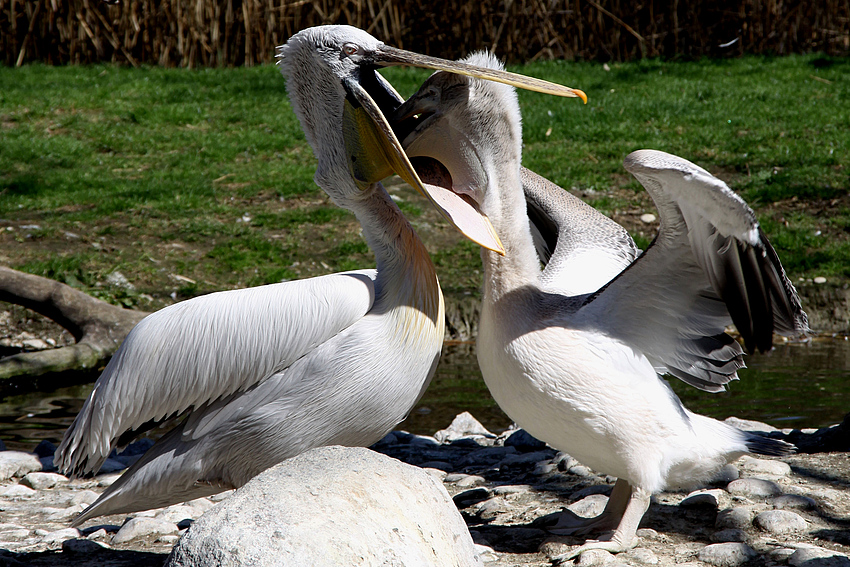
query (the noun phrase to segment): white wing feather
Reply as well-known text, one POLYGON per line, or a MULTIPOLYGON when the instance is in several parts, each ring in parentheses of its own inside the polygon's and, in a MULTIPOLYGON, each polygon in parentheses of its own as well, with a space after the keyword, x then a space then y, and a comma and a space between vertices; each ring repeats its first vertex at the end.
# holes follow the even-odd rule
POLYGON ((363 317, 375 303, 374 270, 364 270, 239 290, 215 293, 172 305, 147 317, 132 330, 97 381, 92 394, 65 435, 56 453, 57 468, 78 474, 97 470, 125 433, 248 388, 280 371, 363 317))
POLYGON ((641 350, 660 371, 666 371, 699 388, 710 391, 721 391, 725 383, 736 378, 736 370, 743 366, 742 348, 723 331, 734 320, 748 348, 770 349, 773 331, 792 335, 808 332, 807 320, 793 286, 787 278, 772 248, 760 230, 753 211, 719 179, 684 159, 660 151, 642 150, 628 155, 624 165, 646 188, 659 210, 661 222, 657 238, 642 255, 607 286, 589 298, 575 316, 575 324, 594 327, 641 350))

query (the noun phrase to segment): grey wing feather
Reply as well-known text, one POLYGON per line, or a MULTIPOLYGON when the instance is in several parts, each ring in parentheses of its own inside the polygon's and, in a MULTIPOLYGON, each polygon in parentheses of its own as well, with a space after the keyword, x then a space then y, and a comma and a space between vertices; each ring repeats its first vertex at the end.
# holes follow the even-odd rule
POLYGON ((736 370, 743 366, 743 349, 723 332, 726 325, 734 322, 749 351, 770 349, 773 331, 788 335, 801 335, 809 332, 807 320, 793 286, 787 278, 775 252, 759 227, 753 211, 721 181, 692 163, 664 152, 641 150, 628 155, 624 165, 646 188, 659 210, 661 221, 658 235, 646 252, 610 284, 589 298, 579 315, 585 323, 605 326, 605 331, 641 349, 656 366, 702 390, 721 391, 725 383, 736 378, 736 370))
POLYGON ((110 361, 56 452, 55 461, 58 468, 76 475, 97 470, 122 437, 146 426, 248 388, 288 366, 320 344, 363 317, 374 303, 374 270, 366 270, 240 290, 215 293, 172 305, 147 317, 134 328, 110 361))
POLYGON ((596 291, 634 261, 640 252, 633 240, 624 228, 592 207, 550 181, 527 169, 521 167, 521 180, 526 199, 527 210, 538 255, 545 267, 540 284, 551 292, 557 292, 572 296, 596 291))

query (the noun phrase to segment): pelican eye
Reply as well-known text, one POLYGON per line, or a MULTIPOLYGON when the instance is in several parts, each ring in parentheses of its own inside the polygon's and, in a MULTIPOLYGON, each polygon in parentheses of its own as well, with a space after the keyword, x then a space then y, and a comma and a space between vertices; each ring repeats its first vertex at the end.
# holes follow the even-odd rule
POLYGON ((348 56, 352 56, 358 53, 359 52, 359 48, 357 45, 353 44, 347 44, 343 46, 343 52, 348 56))

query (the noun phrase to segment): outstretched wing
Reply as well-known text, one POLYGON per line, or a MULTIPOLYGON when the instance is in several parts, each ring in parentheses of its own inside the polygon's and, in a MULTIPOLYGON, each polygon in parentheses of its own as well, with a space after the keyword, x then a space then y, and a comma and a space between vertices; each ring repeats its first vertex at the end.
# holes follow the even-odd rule
POLYGON ((199 297, 167 307, 145 318, 132 330, 97 381, 91 394, 65 435, 55 455, 56 467, 76 475, 98 470, 112 449, 138 430, 191 409, 246 389, 288 366, 364 316, 374 303, 374 270, 331 275, 247 289, 221 292, 199 297))
POLYGON ((545 266, 540 282, 541 286, 548 291, 572 296, 594 292, 613 278, 634 261, 640 252, 631 237, 623 227, 552 182, 529 170, 521 167, 521 180, 526 199, 527 210, 538 255, 545 266))
POLYGON ((660 228, 655 240, 639 258, 607 286, 589 298, 577 314, 577 320, 595 326, 644 352, 656 366, 703 390, 720 392, 743 365, 741 347, 723 331, 725 326, 734 322, 748 351, 771 349, 773 331, 785 335, 800 335, 809 332, 807 319, 795 290, 785 273, 774 250, 761 230, 751 209, 721 181, 699 167, 681 158, 659 151, 639 150, 626 157, 624 166, 645 186, 660 212, 660 228))

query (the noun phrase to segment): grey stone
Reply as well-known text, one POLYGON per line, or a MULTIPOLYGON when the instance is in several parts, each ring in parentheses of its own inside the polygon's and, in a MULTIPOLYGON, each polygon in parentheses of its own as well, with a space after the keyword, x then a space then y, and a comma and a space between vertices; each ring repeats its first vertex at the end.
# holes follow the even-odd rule
POLYGON ((537 439, 523 429, 517 429, 510 436, 505 439, 504 444, 506 446, 512 446, 522 452, 538 451, 538 450, 546 448, 546 443, 537 439))
POLYGON ((757 556, 757 553, 750 547, 743 543, 720 543, 709 545, 703 548, 698 555, 699 560, 708 563, 717 567, 736 567, 744 564, 757 556))
POLYGON ((33 472, 25 475, 20 483, 36 490, 39 490, 51 488, 59 484, 67 483, 69 479, 63 475, 55 473, 45 472, 33 472))
POLYGON ((754 520, 754 524, 763 531, 776 535, 805 531, 808 527, 805 519, 797 513, 786 510, 769 510, 758 514, 754 520))
POLYGON ((761 459, 748 456, 743 456, 737 463, 740 470, 752 475, 770 475, 774 477, 781 477, 786 476, 791 473, 791 469, 790 465, 784 462, 776 460, 761 459))
POLYGON ((774 482, 767 480, 752 478, 744 478, 730 482, 726 490, 731 494, 744 496, 752 498, 765 498, 782 494, 782 490, 780 486, 774 482))
POLYGON ((87 554, 94 553, 111 548, 103 542, 86 539, 68 539, 62 542, 62 549, 63 553, 76 554, 87 554))
POLYGON ((472 566, 481 564, 466 526, 442 485, 422 470, 363 448, 325 447, 309 451, 266 470, 197 520, 180 539, 166 562, 169 567, 183 567, 215 564, 228 566, 301 565, 363 565, 472 566))
POLYGON ((179 530, 175 523, 160 519, 147 517, 136 517, 127 521, 113 537, 111 543, 117 545, 150 535, 158 534, 177 534, 179 530))
POLYGON ((490 432, 477 420, 468 412, 463 412, 456 416, 448 428, 438 431, 434 434, 434 438, 441 443, 461 438, 470 435, 479 435, 493 438, 496 436, 490 432))
POLYGON ((685 507, 699 507, 718 508, 720 502, 723 495, 723 491, 719 489, 713 489, 709 490, 700 490, 691 493, 682 500, 679 505, 685 507))
POLYGON ((659 559, 655 553, 651 549, 640 547, 627 551, 626 556, 627 557, 636 563, 644 565, 655 565, 659 563, 659 559))
POLYGON ((714 476, 711 481, 716 484, 727 484, 739 478, 740 477, 740 473, 738 469, 735 465, 728 463, 722 467, 714 476))
POLYGON ((820 547, 819 546, 801 546, 788 558, 788 564, 794 567, 850 567, 850 557, 842 553, 820 547))
POLYGON ((29 487, 22 484, 15 484, 0 489, 0 496, 11 498, 29 497, 35 495, 36 491, 29 487))
POLYGON ((476 475, 465 475, 464 477, 456 481, 455 484, 458 488, 469 488, 480 485, 485 483, 485 479, 483 477, 476 475))
POLYGON ((107 474, 112 473, 126 469, 127 465, 123 462, 113 458, 109 458, 104 461, 98 473, 99 474, 107 474))
POLYGON ((508 455, 499 462, 499 467, 526 466, 534 465, 539 462, 551 459, 552 455, 551 452, 545 451, 537 451, 539 452, 523 453, 508 455))
POLYGON ((753 511, 747 508, 741 507, 729 508, 720 511, 717 516, 715 522, 715 527, 721 529, 730 528, 746 530, 752 526, 753 511))
POLYGON ((17 451, 2 451, 0 454, 0 482, 15 477, 21 477, 31 472, 37 472, 41 470, 42 466, 40 461, 36 454, 17 451))
POLYGON ((83 490, 73 495, 71 499, 70 503, 73 504, 89 505, 96 501, 99 496, 98 493, 91 490, 83 490))
POLYGON ((566 471, 577 476, 583 477, 587 477, 594 476, 594 474, 591 469, 583 465, 575 465, 570 468, 566 471))
POLYGON ((567 509, 579 516, 586 518, 595 517, 602 513, 608 501, 608 497, 601 494, 592 494, 584 498, 567 506, 567 509))
POLYGON ((50 532, 41 538, 41 542, 47 544, 48 549, 59 549, 65 540, 79 538, 81 534, 76 528, 66 528, 56 531, 50 532))
POLYGON ((776 427, 770 425, 762 422, 741 419, 734 417, 730 417, 723 421, 728 424, 741 430, 754 432, 767 433, 778 431, 776 427))
POLYGON ((813 509, 816 507, 816 503, 814 499, 801 495, 785 494, 777 497, 771 502, 776 509, 798 509, 802 510, 813 509))
POLYGON ((49 457, 53 457, 57 447, 51 442, 47 440, 42 440, 35 448, 32 452, 40 458, 49 457))
POLYGON ((714 533, 710 537, 711 541, 718 543, 737 542, 747 542, 747 535, 744 530, 736 528, 727 528, 714 533))
POLYGON ((612 561, 613 561, 614 557, 610 552, 598 549, 591 549, 581 553, 576 564, 580 567, 594 567, 599 565, 603 565, 612 561))

